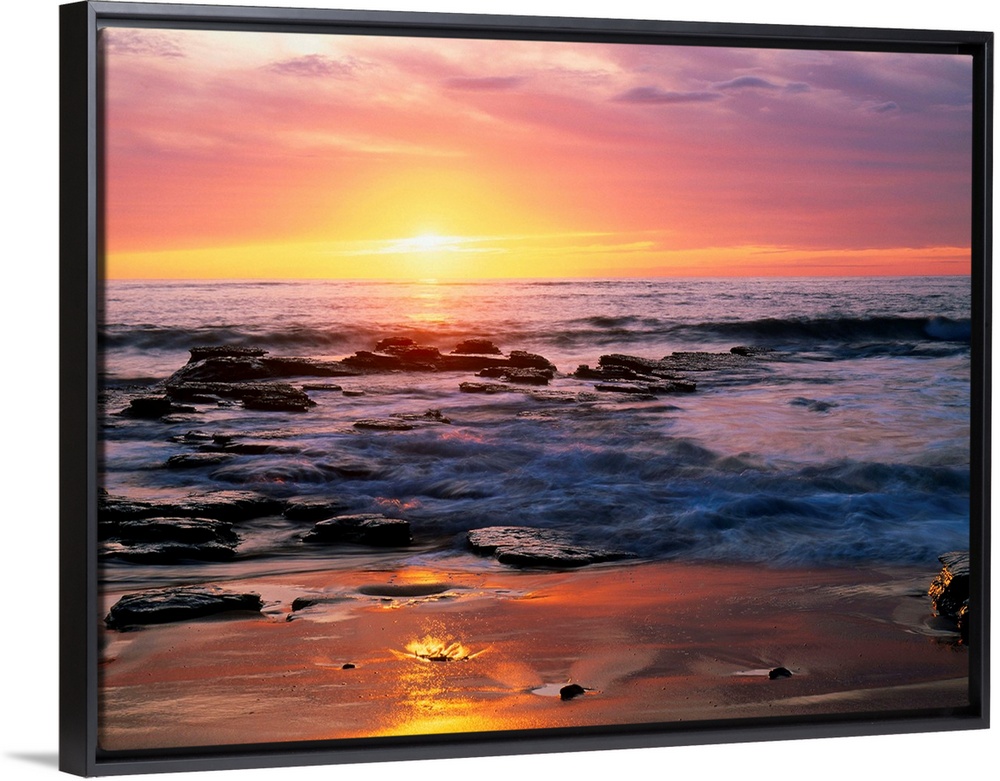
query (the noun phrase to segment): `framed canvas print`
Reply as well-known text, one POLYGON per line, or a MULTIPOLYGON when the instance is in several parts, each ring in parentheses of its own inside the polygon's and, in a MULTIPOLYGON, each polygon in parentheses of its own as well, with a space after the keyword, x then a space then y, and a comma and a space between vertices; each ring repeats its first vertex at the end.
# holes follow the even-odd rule
POLYGON ((988 33, 679 23, 536 17, 87 2, 62 6, 61 767, 79 775, 295 765, 983 728, 988 725, 988 528, 992 34, 988 33))

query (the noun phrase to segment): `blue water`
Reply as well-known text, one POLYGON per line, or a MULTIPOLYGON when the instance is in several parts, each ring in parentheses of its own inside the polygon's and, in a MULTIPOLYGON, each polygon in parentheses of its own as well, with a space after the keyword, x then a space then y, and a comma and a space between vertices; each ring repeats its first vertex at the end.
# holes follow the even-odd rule
MULTIPOLYGON (((340 497, 354 509, 408 518, 416 540, 433 541, 443 556, 460 549, 463 531, 485 525, 512 524, 566 529, 586 541, 628 549, 643 557, 751 561, 779 564, 929 563, 946 550, 967 547, 969 530, 970 282, 967 277, 900 278, 587 280, 461 283, 295 282, 115 282, 106 284, 102 331, 104 487, 114 494, 149 497, 239 488, 285 497, 340 497), (254 412, 235 406, 199 406, 197 412, 157 422, 118 417, 131 395, 145 392, 186 363, 190 347, 207 344, 258 345, 276 354, 340 359, 391 335, 408 336, 447 352, 461 339, 486 336, 504 349, 541 353, 560 369, 548 396, 520 393, 489 396, 459 393, 458 383, 478 380, 470 373, 406 373, 302 382, 333 382, 366 395, 310 392, 317 405, 306 413, 254 412), (659 359, 675 351, 725 352, 739 344, 773 349, 748 371, 691 373, 698 392, 643 400, 594 392, 593 382, 569 376, 580 364, 596 365, 601 354, 619 353, 659 359), (183 471, 162 468, 168 456, 192 451, 192 445, 170 440, 194 429, 295 446, 295 453, 238 456, 223 465, 183 471), (352 425, 357 419, 440 409, 452 422, 397 432, 361 431, 352 425), (364 476, 343 476, 343 464, 362 464, 364 476)), ((297 541, 303 528, 274 517, 242 526, 241 558, 274 562, 322 555, 297 541)))

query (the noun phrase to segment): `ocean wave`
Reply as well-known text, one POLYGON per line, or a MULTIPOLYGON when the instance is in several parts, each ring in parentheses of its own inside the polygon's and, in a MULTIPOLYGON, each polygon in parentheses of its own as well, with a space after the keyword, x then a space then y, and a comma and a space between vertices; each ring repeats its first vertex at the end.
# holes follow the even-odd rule
POLYGON ((675 331, 710 334, 748 342, 773 344, 834 342, 942 341, 969 342, 971 338, 971 320, 935 316, 931 317, 830 317, 808 318, 767 318, 745 321, 725 321, 678 325, 675 331))

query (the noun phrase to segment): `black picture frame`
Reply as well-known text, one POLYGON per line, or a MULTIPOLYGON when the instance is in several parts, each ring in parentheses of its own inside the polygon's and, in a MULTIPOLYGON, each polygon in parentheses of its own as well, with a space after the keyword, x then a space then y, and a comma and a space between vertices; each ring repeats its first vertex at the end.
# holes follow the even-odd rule
POLYGON ((60 769, 82 776, 516 754, 976 729, 989 727, 989 631, 990 301, 992 240, 992 73, 993 37, 991 33, 616 20, 304 9, 228 7, 82 1, 61 7, 60 286, 60 769), (302 30, 387 34, 610 41, 816 49, 970 53, 974 73, 972 232, 973 321, 971 542, 971 598, 983 606, 983 620, 973 624, 969 640, 971 707, 953 713, 890 713, 877 719, 821 717, 791 721, 704 722, 681 728, 658 725, 477 734, 283 744, 267 744, 109 756, 97 749, 97 628, 102 619, 97 604, 97 418, 98 307, 101 255, 101 115, 96 41, 98 29, 105 24, 219 29, 302 30))

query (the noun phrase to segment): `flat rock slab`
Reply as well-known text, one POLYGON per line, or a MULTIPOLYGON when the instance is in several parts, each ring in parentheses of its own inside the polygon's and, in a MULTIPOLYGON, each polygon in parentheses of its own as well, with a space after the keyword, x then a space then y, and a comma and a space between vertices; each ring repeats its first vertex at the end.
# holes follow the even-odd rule
POLYGON ((384 547, 407 546, 411 541, 409 521, 389 518, 379 514, 357 514, 334 517, 319 522, 303 538, 305 542, 320 543, 348 543, 384 547))
POLYGON ((102 523, 112 524, 131 519, 165 517, 203 518, 226 521, 239 521, 257 518, 281 512, 284 507, 284 502, 248 491, 233 490, 201 495, 194 495, 177 499, 151 500, 135 500, 120 496, 104 495, 99 500, 99 518, 102 523))
POLYGON ((171 517, 154 517, 122 521, 116 525, 115 530, 117 539, 133 542, 177 542, 195 544, 212 542, 223 543, 236 543, 239 539, 233 529, 233 523, 207 518, 171 517))
POLYGON ((213 397, 237 399, 242 402, 245 409, 271 411, 306 411, 316 404, 303 391, 285 383, 233 381, 200 381, 178 380, 175 375, 167 383, 167 395, 174 399, 197 401, 213 397))
POLYGON ((353 424, 355 428, 372 430, 393 431, 408 431, 417 427, 412 423, 400 419, 390 418, 365 418, 357 421, 353 424))
POLYGON ((336 499, 303 499, 290 501, 286 506, 283 512, 285 518, 295 521, 309 521, 314 522, 329 518, 345 511, 348 507, 347 502, 336 499))
POLYGON ((113 606, 105 619, 105 624, 112 629, 120 629, 131 626, 185 621, 230 611, 251 611, 258 612, 264 607, 260 594, 229 592, 217 587, 180 587, 172 589, 159 590, 125 595, 113 606))
POLYGON ((595 563, 631 558, 633 554, 623 551, 589 547, 576 544, 568 534, 554 530, 512 526, 495 526, 472 530, 468 534, 468 542, 475 552, 482 555, 492 555, 500 562, 511 566, 526 567, 568 568, 584 566, 595 563))
POLYGON ((128 543, 117 540, 109 540, 102 545, 100 553, 101 557, 115 559, 134 563, 155 564, 174 564, 193 561, 221 562, 233 559, 236 555, 235 544, 214 542, 196 543, 182 543, 169 541, 161 542, 146 542, 128 543))

